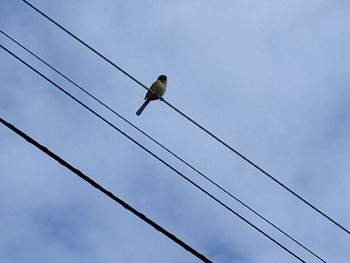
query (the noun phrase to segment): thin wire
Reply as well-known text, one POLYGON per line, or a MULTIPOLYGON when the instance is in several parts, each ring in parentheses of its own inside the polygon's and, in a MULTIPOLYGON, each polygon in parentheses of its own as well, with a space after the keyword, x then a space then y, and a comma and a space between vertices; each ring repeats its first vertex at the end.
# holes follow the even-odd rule
POLYGON ((274 224, 252 208, 246 204, 227 190, 214 181, 173 152, 160 143, 128 120, 96 97, 68 77, 52 66, 47 62, 31 51, 23 45, 4 32, 0 28, 0 32, 8 38, 26 51, 47 66, 83 92, 106 108, 127 123, 145 136, 165 150, 194 171, 204 178, 212 184, 228 195, 247 209, 256 215, 267 223, 274 228, 283 234, 297 244, 324 263, 327 262, 319 256, 293 237, 274 224))
POLYGON ((102 116, 89 107, 50 79, 40 72, 23 60, 16 55, 0 44, 0 47, 23 64, 50 83, 62 92, 80 105, 94 115, 103 121, 121 134, 135 144, 176 173, 199 190, 226 209, 256 230, 269 239, 278 246, 300 261, 306 263, 306 262, 289 249, 259 228, 228 206, 206 190, 197 184, 187 177, 182 173, 173 167, 150 150, 131 137, 102 116))
MULTIPOLYGON (((252 161, 236 150, 231 146, 215 135, 207 129, 198 123, 168 102, 164 98, 160 98, 161 102, 162 101, 189 121, 202 130, 218 142, 224 146, 237 155, 249 164, 251 165, 263 174, 283 188, 298 199, 318 213, 341 229, 350 235, 350 231, 345 227, 336 221, 300 195, 284 184, 252 161)), ((131 75, 99 52, 95 49, 79 38, 41 11, 26 0, 21 0, 37 12, 75 39, 110 64, 131 79, 145 89, 149 90, 147 87, 131 75)))
POLYGON ((155 229, 163 234, 176 243, 195 256, 204 262, 213 262, 181 240, 156 223, 134 208, 125 202, 103 187, 79 170, 54 153, 44 146, 39 143, 17 128, 0 117, 0 122, 28 142, 33 145, 59 163, 65 167, 85 181, 91 185, 128 210, 151 226, 155 229))

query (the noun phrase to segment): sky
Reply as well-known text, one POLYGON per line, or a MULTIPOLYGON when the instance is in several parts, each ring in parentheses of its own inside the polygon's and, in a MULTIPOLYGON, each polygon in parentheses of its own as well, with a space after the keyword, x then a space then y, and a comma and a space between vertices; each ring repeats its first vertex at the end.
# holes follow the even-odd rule
MULTIPOLYGON (((350 74, 350 2, 341 0, 229 1, 126 1, 96 0, 54 1, 32 0, 30 2, 148 87, 161 74, 168 75, 168 88, 163 98, 255 163, 346 228, 350 230, 350 114, 350 74)), ((79 105, 0 48, 0 116, 23 131, 214 262, 262 263, 299 261, 254 229, 184 180, 170 169, 79 105)), ((350 235, 310 208, 180 115, 161 101, 151 102, 140 117, 135 115, 147 91, 44 18, 20 0, 0 0, 0 29, 15 39, 97 97, 117 112, 328 262, 346 263, 350 257, 350 235)), ((200 262, 197 258, 95 189, 5 127, 0 124, 0 258, 3 263, 36 262, 200 262)), ((0 33, 0 43, 100 114, 109 121, 307 262, 322 262, 316 258, 201 177, 192 170, 51 70, 0 33)))

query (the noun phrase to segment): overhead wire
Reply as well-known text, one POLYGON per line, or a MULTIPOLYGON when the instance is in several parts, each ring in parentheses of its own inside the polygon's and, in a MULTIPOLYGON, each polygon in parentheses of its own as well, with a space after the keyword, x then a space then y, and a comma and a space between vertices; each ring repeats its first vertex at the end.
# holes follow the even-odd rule
POLYGON ((213 262, 205 256, 171 233, 156 223, 124 201, 102 186, 96 182, 79 170, 51 151, 46 147, 41 144, 32 138, 22 131, 17 128, 12 124, 6 121, 0 117, 0 122, 5 126, 27 141, 29 143, 33 145, 56 161, 60 164, 68 169, 89 184, 119 204, 139 218, 151 226, 156 230, 160 232, 170 239, 195 256, 202 261, 208 263, 213 262))
MULTIPOLYGON (((312 209, 329 221, 345 232, 350 236, 350 230, 338 222, 327 214, 290 188, 254 162, 224 141, 217 136, 206 128, 194 120, 167 101, 162 97, 159 99, 183 117, 192 123, 203 131, 215 140, 224 146, 267 177, 312 209)), ((97 55, 128 77, 142 87, 148 90, 148 87, 146 86, 130 74, 115 63, 102 54, 75 35, 43 12, 27 1, 25 0, 21 0, 26 4, 38 13, 44 17, 65 32, 97 55)))
POLYGON ((178 170, 169 164, 157 155, 137 141, 105 118, 101 115, 85 104, 64 89, 42 73, 26 62, 2 45, 0 43, 0 47, 10 55, 44 79, 50 83, 56 88, 69 97, 81 106, 101 120, 125 137, 132 142, 145 151, 153 157, 162 163, 185 180, 214 201, 236 216, 250 226, 263 235, 275 244, 284 250, 292 256, 302 262, 306 263, 307 262, 297 255, 292 251, 265 232, 252 223, 247 219, 231 208, 213 195, 190 179, 178 170))
POLYGON ((203 173, 163 145, 128 120, 120 114, 115 110, 110 107, 105 103, 89 92, 84 88, 80 85, 75 82, 44 60, 37 55, 22 44, 6 33, 0 29, 0 33, 4 35, 27 52, 47 66, 66 80, 100 104, 110 111, 125 122, 155 143, 170 154, 183 163, 188 167, 197 173, 206 180, 229 196, 264 221, 284 235, 308 252, 323 262, 326 263, 326 261, 319 256, 314 252, 276 225, 262 215, 246 204, 237 197, 203 173))

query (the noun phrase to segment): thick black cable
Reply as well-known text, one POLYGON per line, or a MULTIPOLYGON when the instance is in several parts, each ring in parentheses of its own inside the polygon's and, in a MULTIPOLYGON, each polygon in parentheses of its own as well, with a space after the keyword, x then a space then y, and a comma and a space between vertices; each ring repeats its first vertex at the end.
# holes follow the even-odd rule
POLYGON ((274 228, 280 232, 321 261, 325 263, 327 262, 319 256, 300 242, 284 231, 279 227, 266 218, 235 196, 230 192, 211 179, 203 173, 170 150, 149 135, 128 120, 95 96, 82 87, 58 70, 52 66, 33 52, 4 32, 0 28, 0 32, 8 38, 26 51, 47 66, 66 80, 103 106, 138 131, 155 143, 163 149, 183 163, 208 181, 229 196, 260 218, 274 228))
POLYGON ((259 228, 228 206, 206 190, 197 184, 187 177, 182 173, 173 167, 150 150, 141 144, 102 116, 75 97, 68 92, 36 69, 23 60, 6 48, 0 44, 0 47, 23 64, 47 81, 62 92, 80 105, 94 115, 114 129, 120 133, 125 137, 135 144, 176 173, 196 188, 236 216, 256 230, 269 239, 278 246, 300 261, 306 263, 306 262, 289 249, 259 228))
MULTIPOLYGON (((162 101, 189 121, 206 133, 218 142, 224 146, 237 155, 249 164, 251 165, 263 174, 283 188, 298 199, 318 213, 341 229, 350 235, 350 231, 345 227, 336 221, 300 195, 284 184, 245 156, 204 127, 181 111, 168 102, 164 98, 160 98, 161 102, 162 101)), ((26 0, 21 0, 37 12, 75 39, 110 64, 142 87, 148 90, 147 86, 146 86, 131 75, 99 52, 95 49, 79 38, 41 11, 26 0)))
POLYGON ((128 204, 100 185, 82 172, 51 151, 47 148, 36 141, 13 125, 9 123, 0 117, 0 122, 28 142, 33 145, 59 163, 68 169, 82 179, 100 191, 132 213, 144 221, 155 229, 160 232, 179 245, 202 261, 205 262, 213 262, 207 258, 203 255, 178 238, 137 210, 128 204))

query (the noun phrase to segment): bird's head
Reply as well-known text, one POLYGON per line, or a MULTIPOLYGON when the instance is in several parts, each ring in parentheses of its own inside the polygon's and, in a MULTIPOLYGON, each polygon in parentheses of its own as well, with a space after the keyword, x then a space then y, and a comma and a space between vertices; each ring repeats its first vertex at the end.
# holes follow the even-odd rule
POLYGON ((158 81, 159 80, 163 83, 165 83, 167 80, 167 76, 165 75, 161 75, 158 77, 158 81))

